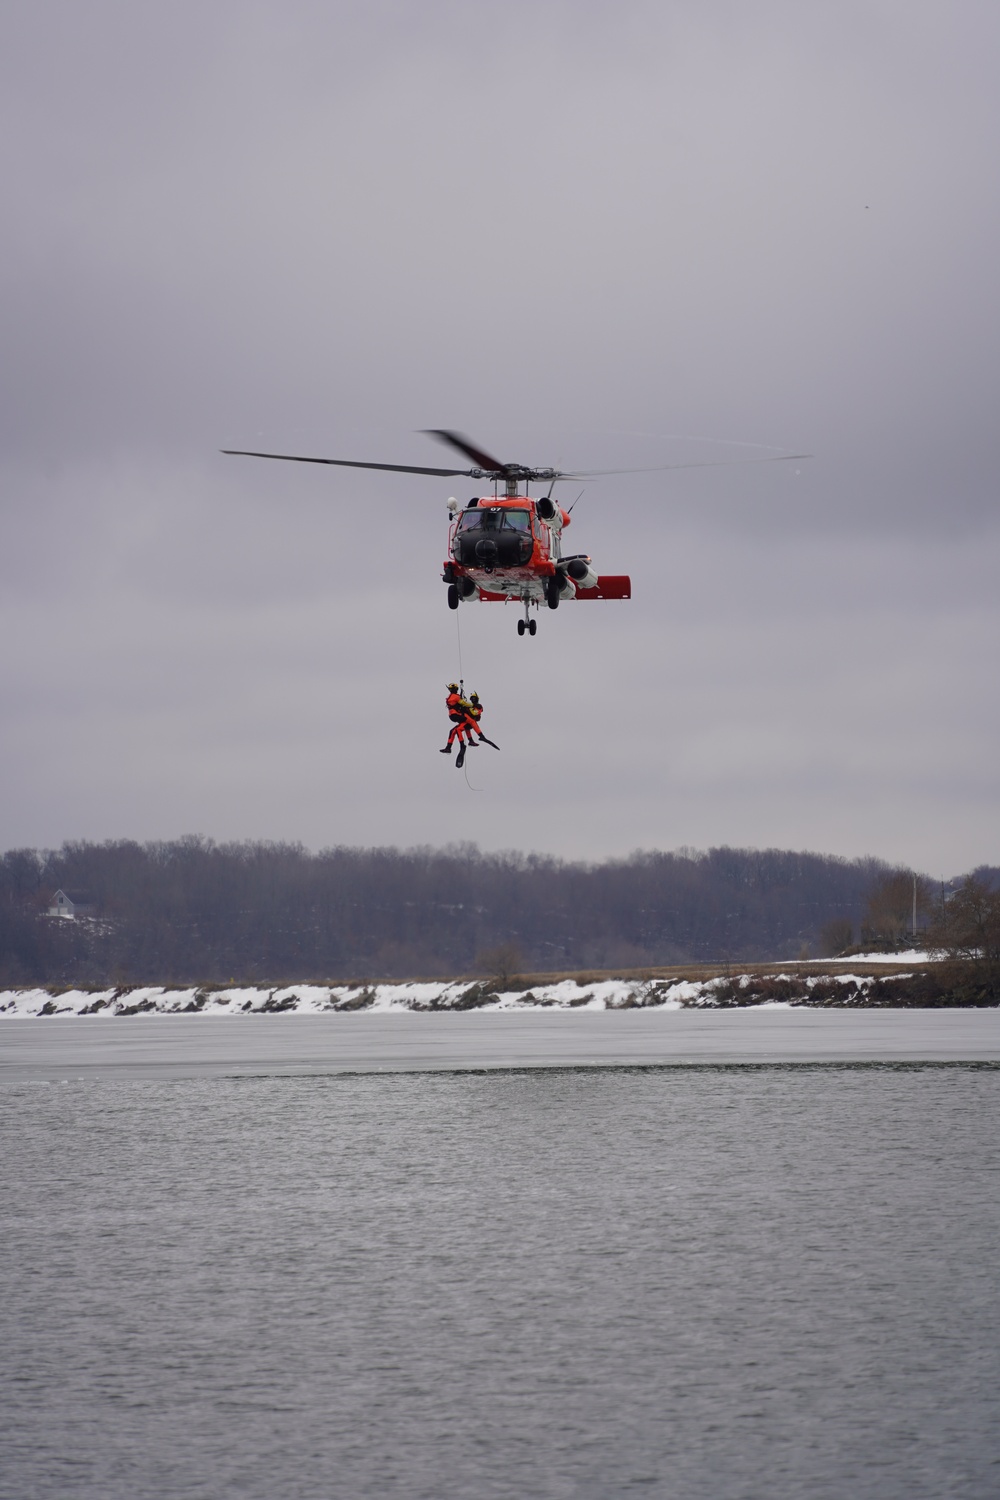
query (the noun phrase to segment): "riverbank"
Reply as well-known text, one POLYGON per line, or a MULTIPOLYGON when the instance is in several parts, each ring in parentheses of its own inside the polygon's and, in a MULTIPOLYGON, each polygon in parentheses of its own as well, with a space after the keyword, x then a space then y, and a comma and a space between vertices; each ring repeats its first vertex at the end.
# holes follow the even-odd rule
POLYGON ((29 987, 0 991, 0 1018, 127 1017, 147 1014, 217 1016, 411 1011, 416 1012, 679 1009, 734 1009, 763 1007, 844 1009, 957 1008, 996 1006, 1000 1000, 995 973, 979 964, 927 962, 926 955, 914 954, 922 962, 906 963, 908 955, 837 964, 758 965, 737 969, 726 966, 692 966, 627 975, 527 976, 504 980, 444 980, 373 983, 198 986, 123 986, 101 989, 29 987))

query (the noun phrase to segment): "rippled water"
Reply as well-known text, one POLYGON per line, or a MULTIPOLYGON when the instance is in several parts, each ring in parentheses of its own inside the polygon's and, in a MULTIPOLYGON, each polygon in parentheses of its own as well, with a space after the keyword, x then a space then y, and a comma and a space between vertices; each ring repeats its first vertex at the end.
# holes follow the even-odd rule
POLYGON ((3 1088, 2 1495, 32 1497, 336 1497, 667 1497, 671 1500, 993 1497, 1000 1493, 1000 1303, 998 1299, 1000 1070, 988 1067, 806 1067, 802 1066, 34 1083, 3 1088))

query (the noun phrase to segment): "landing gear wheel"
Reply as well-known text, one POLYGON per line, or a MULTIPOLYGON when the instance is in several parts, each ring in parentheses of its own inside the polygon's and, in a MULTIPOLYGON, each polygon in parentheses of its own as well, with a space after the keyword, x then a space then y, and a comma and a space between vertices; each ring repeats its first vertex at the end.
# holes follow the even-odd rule
POLYGON ((526 623, 523 619, 517 621, 517 631, 519 636, 523 636, 525 632, 526 623))
POLYGON ((557 575, 547 579, 546 586, 546 601, 549 608, 554 610, 558 607, 560 596, 560 581, 557 575))
POLYGON ((528 632, 531 637, 535 636, 537 629, 537 620, 531 619, 527 624, 528 632))
POLYGON ((453 610, 459 608, 459 596, 458 589, 455 583, 450 583, 447 590, 448 607, 453 610))

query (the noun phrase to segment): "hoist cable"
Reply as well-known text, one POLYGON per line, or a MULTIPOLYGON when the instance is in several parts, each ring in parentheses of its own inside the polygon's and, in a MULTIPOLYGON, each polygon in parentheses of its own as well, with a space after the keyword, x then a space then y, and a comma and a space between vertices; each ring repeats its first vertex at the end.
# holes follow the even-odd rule
MULTIPOLYGON (((460 619, 460 609, 456 614, 456 625, 457 643, 460 672, 459 680, 460 684, 460 690, 464 697, 464 672, 462 654, 460 619)), ((468 789, 473 792, 481 792, 485 789, 475 787, 469 780, 467 767, 463 759, 463 772, 468 789)))

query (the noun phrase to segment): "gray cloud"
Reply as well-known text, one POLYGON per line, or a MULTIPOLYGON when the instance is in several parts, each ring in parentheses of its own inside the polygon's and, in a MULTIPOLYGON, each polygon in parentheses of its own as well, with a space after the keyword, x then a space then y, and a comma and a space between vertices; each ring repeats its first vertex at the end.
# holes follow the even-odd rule
POLYGON ((590 857, 646 845, 781 844, 907 859, 936 873, 996 858, 996 455, 998 197, 993 172, 999 18, 987 5, 590 5, 234 5, 7 7, 1 49, 6 230, 0 269, 3 697, 3 845, 129 834, 301 837, 306 843, 439 841, 457 836, 590 857), (588 482, 570 535, 608 571, 632 571, 634 601, 546 614, 535 642, 516 640, 511 609, 461 610, 462 649, 504 753, 477 752, 472 791, 436 757, 442 683, 457 670, 457 631, 439 583, 449 482, 293 468, 219 456, 230 445, 431 463, 435 452, 415 428, 461 426, 506 456, 585 467, 651 464, 791 448, 815 453, 810 464, 691 470, 588 482))

